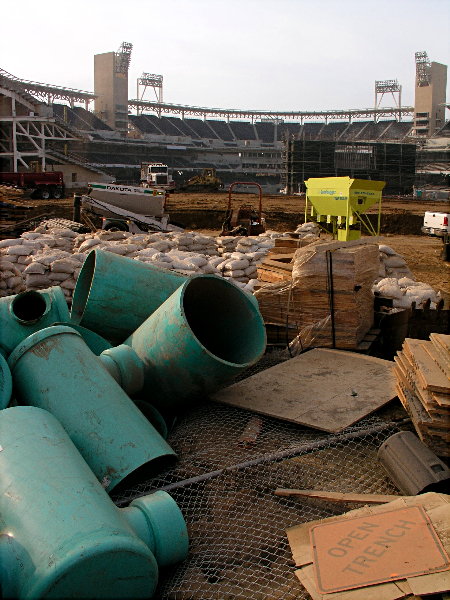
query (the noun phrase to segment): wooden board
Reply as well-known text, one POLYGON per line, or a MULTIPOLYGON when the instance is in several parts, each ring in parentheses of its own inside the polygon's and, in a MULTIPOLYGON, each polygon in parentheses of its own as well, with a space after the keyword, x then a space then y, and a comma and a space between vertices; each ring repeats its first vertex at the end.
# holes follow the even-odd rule
POLYGON ((396 396, 393 362, 339 350, 315 349, 261 372, 220 391, 212 396, 213 400, 328 432, 338 432, 349 426, 381 407, 396 396))
POLYGON ((417 368, 419 378, 424 388, 433 391, 444 393, 450 393, 450 382, 432 358, 426 351, 424 346, 431 343, 418 340, 407 338, 404 343, 404 348, 408 354, 408 358, 417 368))

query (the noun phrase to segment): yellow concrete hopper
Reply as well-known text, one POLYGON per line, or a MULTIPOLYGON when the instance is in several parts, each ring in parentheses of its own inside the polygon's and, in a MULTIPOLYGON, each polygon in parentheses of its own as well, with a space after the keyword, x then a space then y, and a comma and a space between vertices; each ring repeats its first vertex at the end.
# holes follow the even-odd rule
POLYGON ((305 183, 307 190, 306 197, 305 220, 312 218, 319 222, 331 223, 333 227, 333 236, 341 240, 359 239, 362 226, 372 235, 379 235, 381 215, 381 203, 382 191, 386 182, 379 181, 356 179, 348 177, 329 177, 327 178, 309 178, 305 183), (378 225, 376 230, 364 213, 378 202, 378 225))

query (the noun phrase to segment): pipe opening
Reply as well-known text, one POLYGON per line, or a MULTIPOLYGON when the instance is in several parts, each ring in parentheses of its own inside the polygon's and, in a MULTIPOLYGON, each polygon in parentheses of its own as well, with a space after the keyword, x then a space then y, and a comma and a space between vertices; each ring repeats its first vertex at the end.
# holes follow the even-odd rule
POLYGON ((45 297, 40 293, 36 291, 28 291, 17 295, 11 303, 11 310, 13 315, 19 320, 23 322, 33 322, 38 320, 44 316, 47 310, 47 303, 45 297))
POLYGON ((200 342, 210 353, 223 360, 236 364, 243 364, 254 362, 264 350, 265 344, 265 335, 260 316, 256 308, 246 294, 235 286, 220 278, 193 278, 185 288, 183 300, 183 307, 187 321, 193 333, 200 342))
POLYGON ((96 251, 91 251, 84 262, 76 282, 76 286, 74 291, 71 312, 71 320, 78 325, 81 322, 90 292, 95 269, 96 257, 96 251))
POLYGON ((142 465, 130 473, 109 491, 115 497, 119 497, 129 491, 173 467, 177 460, 176 456, 172 454, 162 455, 142 465))

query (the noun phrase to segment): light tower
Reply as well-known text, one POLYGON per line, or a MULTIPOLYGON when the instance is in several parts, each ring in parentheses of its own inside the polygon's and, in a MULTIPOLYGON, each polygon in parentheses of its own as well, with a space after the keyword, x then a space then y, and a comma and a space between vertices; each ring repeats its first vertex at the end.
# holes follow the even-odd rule
MULTIPOLYGON (((156 102, 160 104, 163 102, 163 76, 155 74, 147 73, 143 72, 141 76, 137 80, 137 99, 141 101, 144 97, 147 87, 153 89, 156 98, 156 102)), ((158 116, 161 116, 161 111, 159 108, 158 112, 158 116)), ((139 114, 139 107, 137 107, 137 114, 139 114)))
POLYGON ((420 137, 427 137, 432 135, 444 125, 445 119, 446 88, 447 78, 447 66, 436 62, 430 62, 426 51, 415 52, 416 75, 415 88, 415 105, 414 124, 415 134, 420 137))
POLYGON ((94 60, 94 87, 97 97, 95 101, 95 111, 98 116, 106 122, 109 126, 118 131, 123 135, 127 135, 128 129, 128 72, 131 58, 132 44, 128 42, 123 42, 117 52, 111 52, 95 55, 94 60))
MULTIPOLYGON (((402 87, 397 80, 385 80, 383 81, 375 81, 375 110, 379 108, 382 100, 385 94, 391 94, 395 102, 395 106, 399 108, 398 119, 401 120, 401 95, 402 87)), ((375 119, 376 121, 376 114, 375 119)))

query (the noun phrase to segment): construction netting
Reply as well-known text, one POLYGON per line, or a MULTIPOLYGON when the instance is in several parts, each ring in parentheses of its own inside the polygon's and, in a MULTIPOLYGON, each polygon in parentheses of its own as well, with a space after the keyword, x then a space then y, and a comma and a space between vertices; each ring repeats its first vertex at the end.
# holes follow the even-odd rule
POLYGON ((127 505, 132 499, 160 489, 168 491, 178 504, 188 525, 190 544, 189 556, 182 564, 162 571, 156 597, 166 599, 222 600, 227 599, 277 599, 310 598, 294 574, 295 570, 285 531, 297 524, 342 513, 355 505, 333 504, 322 500, 275 496, 275 488, 311 489, 340 492, 399 494, 376 459, 376 452, 385 439, 397 431, 397 426, 376 416, 370 417, 338 434, 328 434, 211 402, 206 402, 193 409, 175 425, 168 440, 179 456, 178 465, 156 477, 129 490, 114 499, 119 506, 127 505))

